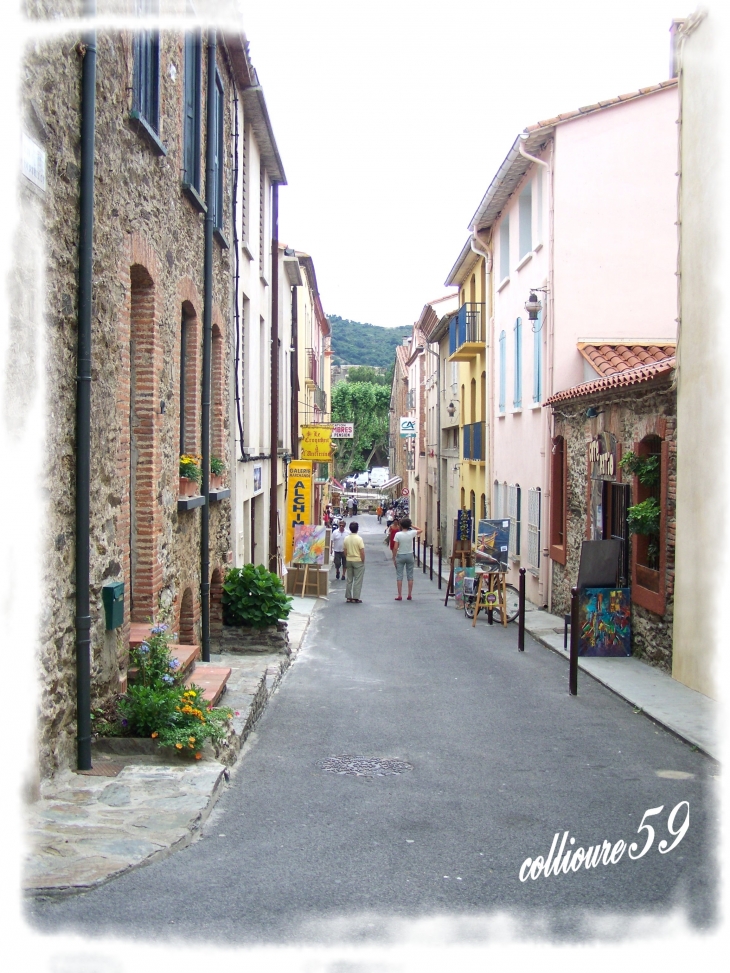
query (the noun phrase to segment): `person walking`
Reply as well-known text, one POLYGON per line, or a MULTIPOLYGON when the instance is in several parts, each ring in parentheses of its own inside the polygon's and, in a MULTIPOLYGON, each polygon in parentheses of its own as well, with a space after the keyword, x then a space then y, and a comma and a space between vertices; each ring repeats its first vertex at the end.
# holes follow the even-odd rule
POLYGON ((397 587, 397 595, 395 600, 402 600, 402 587, 404 570, 406 571, 408 586, 407 600, 412 600, 414 565, 415 557, 413 553, 413 540, 423 531, 419 528, 414 528, 409 517, 404 517, 400 522, 400 530, 394 534, 392 541, 393 561, 396 569, 397 587))
POLYGON ((331 539, 331 552, 333 556, 336 573, 336 580, 340 580, 340 570, 344 580, 346 573, 346 558, 344 544, 346 539, 345 530, 345 520, 341 519, 337 528, 332 532, 331 539))
POLYGON ((379 524, 383 523, 382 522, 383 511, 382 504, 379 503, 376 509, 376 513, 378 521, 379 524))
POLYGON ((347 510, 347 516, 352 518, 353 514, 353 508, 354 500, 352 496, 348 497, 346 508, 347 510))
POLYGON ((361 603, 360 597, 365 567, 365 549, 363 540, 358 534, 358 522, 352 521, 349 526, 351 532, 344 542, 347 566, 346 599, 347 603, 361 603))
POLYGON ((388 529, 390 528, 395 516, 393 507, 390 505, 387 510, 386 515, 386 528, 388 529))
POLYGON ((357 498, 356 496, 353 500, 352 517, 357 516, 358 510, 358 503, 357 498))

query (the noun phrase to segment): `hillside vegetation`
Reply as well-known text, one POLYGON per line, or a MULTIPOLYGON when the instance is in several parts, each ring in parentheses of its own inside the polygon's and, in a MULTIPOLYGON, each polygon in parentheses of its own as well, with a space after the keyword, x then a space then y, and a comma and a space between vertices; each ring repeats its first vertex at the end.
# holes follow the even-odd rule
POLYGON ((331 346, 333 354, 333 364, 367 365, 377 367, 389 367, 393 361, 396 347, 402 343, 403 338, 411 334, 411 326, 390 328, 344 319, 337 315, 331 314, 327 316, 332 328, 331 346))

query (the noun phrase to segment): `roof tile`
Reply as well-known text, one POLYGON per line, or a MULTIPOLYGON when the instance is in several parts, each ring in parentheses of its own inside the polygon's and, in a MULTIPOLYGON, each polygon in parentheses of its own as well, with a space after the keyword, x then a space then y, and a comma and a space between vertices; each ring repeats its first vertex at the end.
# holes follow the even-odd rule
POLYGON ((633 386, 665 375, 669 376, 676 364, 676 358, 673 354, 661 361, 605 376, 599 379, 576 386, 559 392, 549 398, 545 401, 544 406, 552 405, 558 402, 576 399, 615 388, 633 386))

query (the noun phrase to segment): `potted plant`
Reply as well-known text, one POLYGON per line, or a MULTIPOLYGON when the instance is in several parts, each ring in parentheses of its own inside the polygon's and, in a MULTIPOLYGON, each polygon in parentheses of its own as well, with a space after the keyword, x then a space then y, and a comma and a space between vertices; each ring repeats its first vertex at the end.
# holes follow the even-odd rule
POLYGON ((637 504, 627 508, 627 518, 629 530, 632 534, 648 537, 647 554, 647 567, 657 571, 659 564, 659 541, 660 519, 660 506, 655 498, 650 497, 637 504))
POLYGON ((202 479, 201 458, 198 456, 190 454, 182 454, 180 457, 179 468, 179 497, 190 497, 199 494, 199 485, 202 479))
POLYGON ((221 459, 217 457, 211 456, 210 461, 210 490, 223 489, 223 474, 225 471, 225 465, 221 459))

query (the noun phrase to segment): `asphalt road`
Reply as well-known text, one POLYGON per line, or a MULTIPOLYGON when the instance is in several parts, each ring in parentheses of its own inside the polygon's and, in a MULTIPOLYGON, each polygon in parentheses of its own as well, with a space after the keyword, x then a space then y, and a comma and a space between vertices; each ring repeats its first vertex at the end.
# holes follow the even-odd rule
MULTIPOLYGON (((418 571, 412 602, 394 602, 395 580, 375 517, 359 516, 368 549, 362 605, 344 603, 344 584, 335 582, 329 602, 315 612, 303 648, 262 717, 199 841, 164 861, 137 870, 92 892, 63 899, 30 901, 27 916, 37 929, 188 941, 195 938, 226 943, 357 942, 388 940, 413 921, 437 915, 452 923, 455 938, 488 939, 491 917, 501 914, 519 934, 566 942, 621 935, 643 921, 683 915, 694 928, 711 928, 717 920, 717 765, 656 725, 583 673, 577 698, 567 696, 567 662, 528 638, 525 653, 516 652, 517 626, 490 626, 480 617, 475 628, 456 609, 443 607, 443 592, 418 571), (635 834, 646 811, 661 806, 663 811, 647 820, 657 828, 653 847, 637 861, 624 853, 618 863, 520 882, 519 870, 525 858, 547 857, 554 835, 567 830, 577 846, 646 840, 635 834), (399 774, 365 778, 323 770, 321 762, 339 754, 399 760, 412 766, 399 774), (690 827, 676 849, 661 855, 656 845, 666 837, 669 812, 684 800, 690 805, 690 827)), ((675 816, 675 832, 684 818, 684 804, 675 816)))

